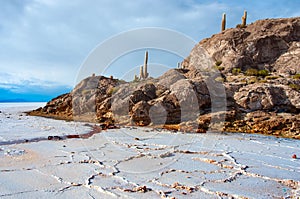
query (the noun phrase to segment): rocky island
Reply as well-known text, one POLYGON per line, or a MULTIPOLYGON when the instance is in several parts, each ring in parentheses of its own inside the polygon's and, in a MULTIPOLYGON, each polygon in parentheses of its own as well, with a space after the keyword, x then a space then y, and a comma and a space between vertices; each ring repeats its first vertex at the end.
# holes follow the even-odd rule
POLYGON ((240 25, 234 28, 224 30, 220 33, 199 42, 191 51, 190 55, 184 59, 179 68, 169 70, 158 78, 147 78, 130 82, 102 76, 90 76, 80 82, 71 92, 54 98, 43 107, 28 113, 30 115, 50 117, 58 119, 86 121, 113 124, 161 127, 174 130, 202 133, 208 131, 256 133, 300 139, 300 17, 283 19, 268 19, 260 20, 246 26, 240 25), (204 51, 210 58, 209 69, 202 67, 204 63, 198 53, 204 51))
POLYGON ((299 67, 300 49, 300 18, 260 20, 252 24, 246 25, 246 11, 241 22, 236 28, 226 29, 226 17, 224 13, 221 32, 195 45, 188 56, 174 68, 157 78, 152 78, 149 71, 148 56, 151 60, 151 51, 145 53, 144 65, 140 67, 140 75, 135 75, 133 81, 127 82, 110 77, 98 76, 94 74, 84 79, 69 93, 58 96, 47 103, 0 104, 0 198, 97 198, 177 198, 300 198, 300 176, 299 103, 300 71, 299 67))

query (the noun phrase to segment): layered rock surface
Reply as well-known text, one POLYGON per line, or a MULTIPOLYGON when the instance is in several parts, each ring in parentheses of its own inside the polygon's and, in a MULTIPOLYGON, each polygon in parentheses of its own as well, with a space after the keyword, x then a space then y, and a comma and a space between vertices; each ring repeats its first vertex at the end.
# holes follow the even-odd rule
POLYGON ((247 68, 267 69, 272 72, 279 72, 282 74, 296 73, 300 71, 300 17, 295 18, 283 19, 270 19, 260 20, 247 26, 246 28, 234 28, 226 30, 219 34, 214 35, 210 38, 202 40, 192 51, 189 57, 185 60, 185 64, 188 68, 190 60, 197 56, 197 47, 200 46, 207 50, 208 54, 216 61, 222 61, 224 67, 227 72, 230 72, 232 68, 238 67, 245 71, 247 68))
POLYGON ((88 77, 75 87, 73 91, 52 100, 44 107, 29 113, 29 114, 47 116, 63 119, 91 121, 144 126, 149 125, 157 126, 190 132, 204 132, 208 130, 257 133, 269 134, 278 136, 291 137, 300 139, 300 122, 299 118, 300 108, 300 82, 298 74, 300 73, 300 17, 288 19, 276 19, 260 20, 244 28, 237 28, 229 29, 202 41, 193 48, 191 53, 182 63, 183 69, 171 69, 157 79, 150 78, 144 81, 134 82, 124 82, 119 80, 98 76, 88 77), (270 71, 266 76, 257 74, 251 75, 247 74, 248 69, 270 71))

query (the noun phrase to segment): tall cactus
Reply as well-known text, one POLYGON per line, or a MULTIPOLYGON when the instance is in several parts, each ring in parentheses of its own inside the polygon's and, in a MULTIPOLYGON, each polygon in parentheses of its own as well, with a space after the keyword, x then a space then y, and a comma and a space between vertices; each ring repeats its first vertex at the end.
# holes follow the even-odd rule
POLYGON ((140 66, 140 78, 141 80, 144 79, 144 75, 143 66, 140 66))
POLYGON ((246 9, 244 12, 244 14, 242 18, 242 25, 241 23, 242 27, 246 27, 247 13, 246 9))
POLYGON ((223 13, 222 20, 221 31, 224 31, 226 28, 226 13, 223 13))
POLYGON ((144 67, 144 74, 143 75, 145 79, 148 78, 149 74, 147 71, 148 57, 148 51, 145 52, 144 67))

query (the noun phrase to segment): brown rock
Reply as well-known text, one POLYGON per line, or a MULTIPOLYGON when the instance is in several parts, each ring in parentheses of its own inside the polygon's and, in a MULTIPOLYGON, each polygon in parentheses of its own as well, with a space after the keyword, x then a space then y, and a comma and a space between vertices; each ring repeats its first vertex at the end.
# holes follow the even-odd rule
MULTIPOLYGON (((250 68, 268 69, 272 71, 277 71, 281 73, 300 73, 299 59, 300 31, 300 17, 285 19, 274 19, 260 20, 253 23, 244 28, 238 28, 228 29, 219 34, 213 35, 211 38, 202 40, 198 45, 204 48, 214 61, 222 61, 222 66, 225 67, 225 71, 231 72, 232 68, 238 67, 244 70, 250 68)), ((191 62, 199 51, 196 46, 192 51, 189 57, 186 58, 184 65, 188 68, 193 67, 194 63, 191 66, 191 62)))
MULTIPOLYGON (((292 92, 286 87, 274 85, 257 83, 255 84, 248 85, 239 89, 239 91, 234 94, 234 98, 237 104, 241 106, 244 109, 248 111, 264 110, 277 111, 297 112, 297 108, 293 104, 298 106, 299 102, 298 100, 292 104, 288 97, 286 93, 292 92)), ((295 97, 289 94, 291 97, 291 99, 295 97)), ((295 93, 296 96, 300 94, 295 93)))
POLYGON ((131 113, 131 119, 133 123, 139 126, 145 126, 150 124, 151 122, 151 118, 150 120, 149 113, 150 105, 145 101, 139 101, 138 103, 133 106, 131 113))
POLYGON ((130 122, 134 124, 143 126, 151 124, 162 125, 166 128, 188 132, 205 132, 209 130, 255 133, 260 133, 300 139, 300 80, 292 76, 300 72, 300 17, 286 19, 276 19, 260 20, 249 25, 245 28, 235 28, 226 30, 202 41, 193 48, 190 54, 182 63, 183 69, 171 69, 157 79, 152 78, 142 81, 128 83, 114 79, 94 75, 83 80, 69 93, 58 96, 47 103, 45 107, 29 112, 30 115, 44 116, 70 120, 77 120, 106 123, 114 127, 115 123, 125 124, 130 122), (244 72, 249 68, 270 70, 270 77, 245 76, 244 72), (240 68, 241 72, 231 73, 233 68, 240 68))

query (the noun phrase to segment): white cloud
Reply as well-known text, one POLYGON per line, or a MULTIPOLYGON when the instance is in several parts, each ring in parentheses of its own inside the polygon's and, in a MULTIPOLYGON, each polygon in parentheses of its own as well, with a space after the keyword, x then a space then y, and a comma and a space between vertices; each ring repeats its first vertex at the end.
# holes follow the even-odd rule
POLYGON ((46 92, 52 93, 56 91, 59 91, 71 89, 72 88, 66 85, 63 85, 53 81, 49 81, 41 79, 33 78, 32 77, 24 78, 24 76, 20 74, 18 74, 0 73, 0 89, 4 89, 9 90, 15 93, 38 93, 36 92, 43 93, 48 93, 46 92))
POLYGON ((181 0, 177 1, 169 0, 162 1, 156 0, 127 1, 115 0, 71 0, 22 0, 1 1, 0 14, 0 61, 0 71, 17 75, 13 79, 38 79, 71 85, 75 82, 77 71, 89 52, 98 44, 114 34, 134 28, 151 26, 168 28, 183 32, 197 41, 220 31, 221 14, 226 11, 228 18, 228 26, 233 27, 240 22, 240 18, 244 9, 248 9, 249 21, 267 17, 271 18, 277 16, 288 17, 297 15, 300 1, 285 1, 257 0, 249 2, 228 0, 222 1, 198 0, 181 0))

